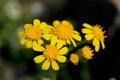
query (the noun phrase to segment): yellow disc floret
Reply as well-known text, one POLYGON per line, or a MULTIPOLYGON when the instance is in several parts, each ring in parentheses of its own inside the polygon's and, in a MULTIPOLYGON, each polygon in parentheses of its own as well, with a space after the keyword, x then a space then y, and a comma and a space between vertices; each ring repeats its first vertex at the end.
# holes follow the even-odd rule
POLYGON ((56 59, 57 54, 58 56, 59 51, 55 46, 49 45, 48 45, 44 51, 43 54, 45 56, 49 59, 56 59))
POLYGON ((70 60, 73 64, 77 65, 79 61, 79 56, 76 54, 72 53, 70 56, 70 60))
POLYGON ((89 60, 87 59, 92 59, 92 57, 94 54, 93 55, 93 50, 91 50, 91 48, 87 46, 84 46, 81 50, 82 55, 85 59, 89 60))
POLYGON ((69 25, 71 24, 66 24, 68 25, 60 25, 56 26, 53 30, 53 34, 57 36, 59 36, 57 37, 63 40, 66 39, 70 39, 72 37, 73 33, 73 28, 69 25))
POLYGON ((102 31, 102 27, 101 29, 99 25, 95 25, 97 26, 94 26, 92 32, 95 38, 98 38, 96 39, 104 41, 105 36, 104 38, 104 32, 102 31))
POLYGON ((41 38, 42 34, 40 29, 37 27, 32 27, 32 24, 31 27, 29 29, 25 30, 25 34, 28 39, 33 40, 39 40, 37 39, 41 38))

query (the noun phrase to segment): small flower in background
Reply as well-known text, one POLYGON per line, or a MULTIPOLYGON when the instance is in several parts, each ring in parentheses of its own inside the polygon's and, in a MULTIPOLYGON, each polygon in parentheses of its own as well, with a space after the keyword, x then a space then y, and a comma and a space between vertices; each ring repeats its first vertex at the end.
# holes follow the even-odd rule
POLYGON ((59 66, 56 61, 56 60, 60 62, 65 62, 66 61, 66 57, 63 55, 66 54, 68 52, 68 48, 67 47, 63 47, 61 46, 60 48, 58 44, 49 44, 51 45, 46 45, 46 46, 43 51, 43 55, 39 55, 34 58, 35 63, 40 63, 44 61, 44 63, 42 65, 42 70, 48 70, 50 66, 51 63, 53 70, 56 70, 54 71, 59 70, 59 66))
POLYGON ((107 36, 104 36, 105 31, 102 31, 102 28, 100 28, 100 25, 98 25, 92 26, 86 23, 83 24, 84 27, 86 27, 82 29, 82 33, 87 34, 85 36, 86 40, 92 40, 93 38, 93 46, 95 46, 95 51, 98 52, 100 47, 100 42, 102 45, 103 50, 105 47, 104 41, 106 37, 107 36))
POLYGON ((83 46, 85 47, 81 48, 80 53, 81 53, 83 58, 87 60, 92 59, 92 58, 94 54, 93 55, 93 50, 91 50, 91 48, 87 46, 83 46))
POLYGON ((42 39, 42 38, 45 34, 46 32, 46 34, 50 32, 49 31, 48 29, 49 29, 47 24, 44 22, 39 23, 41 22, 38 20, 38 19, 34 19, 33 24, 34 25, 30 24, 25 24, 24 27, 24 31, 20 31, 18 34, 19 37, 21 37, 20 44, 23 45, 25 44, 26 48, 32 48, 36 51, 43 51, 44 48, 41 46, 40 45, 44 43, 42 39))
POLYGON ((77 65, 79 61, 79 56, 76 54, 72 53, 70 56, 70 61, 75 65, 77 65))
POLYGON ((75 31, 72 24, 69 22, 65 20, 64 20, 61 22, 57 20, 56 19, 53 23, 53 26, 52 31, 50 35, 52 38, 51 39, 51 43, 58 42, 58 44, 62 45, 60 46, 68 44, 71 45, 71 41, 72 43, 75 47, 77 46, 75 40, 80 41, 81 41, 81 37, 79 33, 80 32, 75 31))

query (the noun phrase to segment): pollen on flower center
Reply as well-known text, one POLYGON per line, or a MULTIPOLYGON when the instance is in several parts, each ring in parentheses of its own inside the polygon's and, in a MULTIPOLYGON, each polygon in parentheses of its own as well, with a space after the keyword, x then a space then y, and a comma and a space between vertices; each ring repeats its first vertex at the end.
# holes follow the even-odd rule
POLYGON ((64 25, 60 25, 62 26, 58 26, 53 29, 53 34, 60 38, 60 39, 64 39, 62 40, 67 39, 68 39, 72 37, 73 33, 73 28, 70 26, 64 25))
POLYGON ((25 30, 25 33, 26 37, 32 40, 36 40, 40 38, 42 34, 40 29, 36 27, 30 27, 29 29, 25 30))
POLYGON ((55 46, 49 45, 48 45, 44 51, 43 53, 45 57, 47 57, 49 59, 56 59, 57 54, 58 56, 59 51, 55 46))
POLYGON ((94 37, 98 39, 99 40, 104 40, 104 32, 102 31, 102 27, 101 29, 97 24, 94 28, 93 26, 93 31, 94 37))
POLYGON ((86 46, 82 48, 81 51, 84 58, 88 59, 92 59, 92 56, 95 54, 92 54, 93 50, 92 50, 87 46, 86 46))

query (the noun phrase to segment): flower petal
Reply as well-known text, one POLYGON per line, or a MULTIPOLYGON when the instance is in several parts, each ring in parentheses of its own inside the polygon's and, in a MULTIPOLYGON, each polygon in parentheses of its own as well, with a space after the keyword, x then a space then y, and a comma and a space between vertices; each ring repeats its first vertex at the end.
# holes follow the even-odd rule
POLYGON ((38 19, 34 19, 33 24, 35 25, 33 26, 39 27, 40 23, 40 20, 38 19))
POLYGON ((68 52, 68 48, 67 47, 63 47, 63 48, 59 50, 59 54, 61 54, 62 55, 67 53, 68 52))
POLYGON ((55 27, 60 25, 60 21, 56 20, 53 22, 53 24, 55 27))
POLYGON ((95 37, 93 40, 93 45, 95 46, 98 42, 98 41, 95 37))
POLYGON ((70 39, 71 41, 75 48, 77 46, 75 42, 71 37, 70 39))
POLYGON ((27 40, 26 43, 26 48, 31 48, 32 46, 32 41, 31 40, 27 40))
POLYGON ((103 41, 101 41, 102 47, 104 49, 105 49, 105 45, 103 41))
POLYGON ((42 70, 48 70, 48 69, 50 66, 50 61, 48 59, 46 60, 45 61, 42 65, 42 70))
POLYGON ((56 45, 59 50, 64 44, 65 46, 65 41, 61 40, 58 40, 58 41, 57 45, 56 45))
POLYGON ((57 58, 56 59, 60 62, 65 62, 66 61, 66 57, 64 56, 57 56, 57 58))
POLYGON ((82 33, 92 33, 92 30, 91 30, 87 28, 83 28, 82 31, 82 33))
POLYGON ((45 29, 47 25, 45 22, 44 22, 40 23, 39 29, 40 28, 41 29, 45 29))
POLYGON ((39 63, 44 62, 42 61, 46 58, 42 55, 39 55, 35 57, 34 60, 35 63, 39 63))
POLYGON ((67 25, 70 24, 68 21, 64 20, 62 22, 63 25, 67 25))
POLYGON ((93 45, 95 46, 95 51, 98 52, 99 50, 100 44, 98 39, 97 41, 96 37, 93 41, 93 45))
POLYGON ((33 50, 38 51, 43 51, 44 49, 45 48, 39 45, 38 44, 36 41, 33 41, 33 50))
POLYGON ((70 46, 71 43, 69 39, 66 39, 66 41, 70 46))
POLYGON ((24 31, 20 31, 19 33, 18 31, 18 37, 24 36, 24 31))
POLYGON ((40 45, 44 43, 41 39, 38 39, 38 44, 40 45))
POLYGON ((51 45, 56 45, 57 41, 58 41, 57 37, 53 35, 51 39, 51 45))
POLYGON ((20 41, 20 44, 23 45, 26 43, 27 39, 26 38, 22 38, 20 41))
POLYGON ((25 24, 24 27, 25 30, 30 29, 28 28, 32 27, 32 24, 25 24))
POLYGON ((47 40, 50 40, 51 36, 50 34, 43 34, 43 38, 47 40))
POLYGON ((93 34, 86 34, 85 36, 86 40, 90 40, 93 39, 94 35, 93 37, 93 34))
POLYGON ((53 70, 56 70, 54 71, 59 70, 59 66, 54 59, 53 61, 52 59, 52 66, 53 70))
POLYGON ((79 32, 74 30, 73 32, 74 34, 78 34, 79 36, 79 32))
POLYGON ((79 35, 74 34, 72 37, 76 40, 79 41, 81 41, 81 36, 79 35))
POLYGON ((83 26, 90 29, 93 29, 93 27, 87 23, 83 23, 83 26))

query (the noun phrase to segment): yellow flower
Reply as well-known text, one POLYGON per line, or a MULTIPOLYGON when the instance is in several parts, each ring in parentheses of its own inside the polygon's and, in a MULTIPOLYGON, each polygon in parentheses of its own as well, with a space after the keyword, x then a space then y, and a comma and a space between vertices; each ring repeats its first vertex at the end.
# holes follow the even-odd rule
POLYGON ((48 36, 51 36, 51 43, 54 44, 57 42, 60 47, 64 45, 69 44, 70 45, 72 41, 72 43, 76 48, 76 44, 75 40, 80 41, 81 41, 81 37, 79 33, 80 32, 78 32, 73 29, 73 25, 69 22, 65 20, 64 20, 61 22, 57 20, 56 19, 53 23, 53 27, 51 31, 51 34, 48 36))
POLYGON ((94 54, 93 55, 93 50, 91 50, 91 48, 87 46, 85 46, 80 50, 83 57, 88 60, 88 59, 92 59, 92 57, 94 54))
POLYGON ((18 37, 21 37, 20 44, 23 45, 25 44, 26 48, 32 48, 36 51, 43 51, 44 48, 40 45, 44 43, 42 39, 41 38, 48 33, 49 33, 49 28, 47 30, 47 26, 48 28, 49 26, 44 22, 39 23, 41 22, 37 19, 34 19, 33 24, 34 25, 30 24, 25 24, 24 26, 24 30, 20 32, 18 32, 18 37))
POLYGON ((70 56, 70 60, 73 64, 77 65, 79 61, 79 56, 76 54, 72 53, 70 56))
POLYGON ((36 63, 40 63, 43 62, 42 66, 42 70, 48 70, 50 66, 51 63, 53 70, 56 70, 54 71, 59 70, 59 64, 58 66, 57 61, 61 62, 65 62, 66 61, 66 57, 63 55, 66 54, 68 52, 68 48, 66 47, 59 47, 59 45, 58 44, 54 45, 55 44, 49 44, 51 45, 46 45, 45 49, 43 51, 43 55, 39 55, 34 58, 34 62, 36 63))
POLYGON ((92 26, 86 23, 83 24, 84 27, 86 27, 82 29, 82 33, 87 34, 85 36, 86 40, 92 40, 93 38, 93 46, 95 46, 95 51, 98 52, 100 47, 100 42, 101 42, 103 50, 105 48, 104 39, 107 37, 105 36, 104 35, 105 31, 102 31, 102 27, 101 29, 100 25, 98 25, 92 26))

